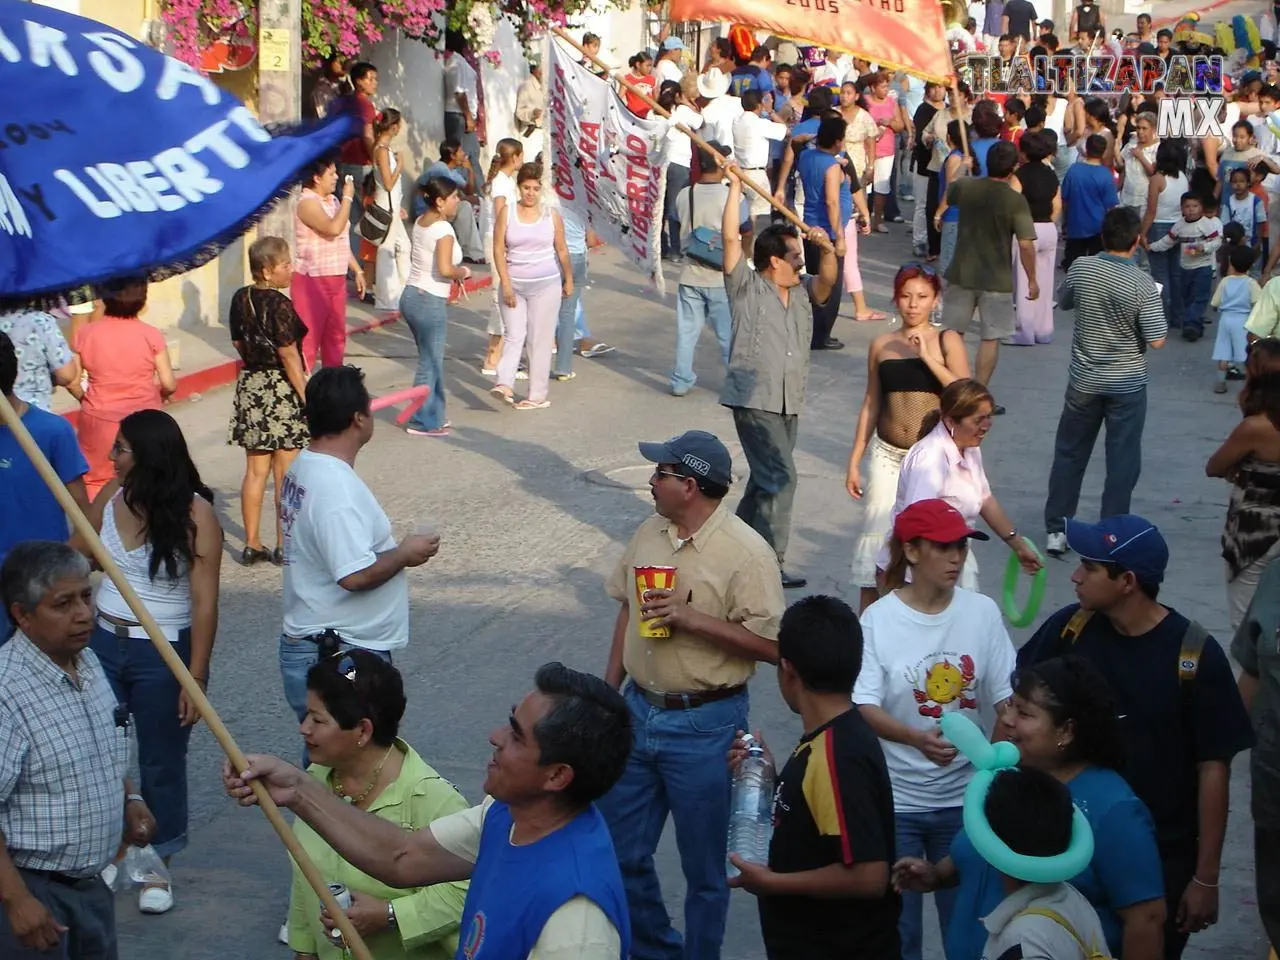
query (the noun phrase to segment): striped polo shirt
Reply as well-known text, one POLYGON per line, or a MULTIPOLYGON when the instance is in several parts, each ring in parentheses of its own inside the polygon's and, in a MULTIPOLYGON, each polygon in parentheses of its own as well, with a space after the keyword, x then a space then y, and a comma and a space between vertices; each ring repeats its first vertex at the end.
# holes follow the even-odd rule
POLYGON ((1059 306, 1076 312, 1072 344, 1069 383, 1072 388, 1088 394, 1125 394, 1145 389, 1147 382, 1146 349, 1151 342, 1166 338, 1168 329, 1160 293, 1151 277, 1126 258, 1104 253, 1075 259, 1058 293, 1059 306))

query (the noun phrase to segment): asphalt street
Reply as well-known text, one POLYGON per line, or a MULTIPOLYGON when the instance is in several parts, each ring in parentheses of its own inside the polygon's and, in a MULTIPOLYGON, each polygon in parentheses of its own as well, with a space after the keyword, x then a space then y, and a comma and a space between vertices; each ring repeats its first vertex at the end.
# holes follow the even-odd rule
MULTIPOLYGON (((619 347, 611 356, 574 362, 576 380, 552 384, 550 410, 518 413, 488 395, 489 381, 480 374, 487 292, 451 313, 446 369, 451 438, 410 438, 384 413, 357 466, 402 534, 429 523, 443 536, 440 555, 409 575, 413 639, 399 661, 410 701, 401 733, 469 798, 479 801, 489 733, 530 685, 534 668, 550 659, 602 673, 616 608, 603 583, 634 528, 650 511, 647 475, 635 443, 699 428, 719 433, 735 454, 739 496, 746 471, 727 410, 716 403, 721 377, 713 338, 705 333, 697 361, 698 386, 684 399, 670 396, 667 377, 674 350, 674 281, 663 299, 613 252, 594 254, 586 305, 593 335, 619 347)), ((259 812, 239 809, 221 793, 219 749, 203 725, 194 734, 190 759, 191 844, 174 862, 176 909, 162 917, 141 916, 128 896, 119 899, 122 960, 273 960, 290 956, 274 939, 288 902, 288 857, 259 812)), ((1142 477, 1133 508, 1162 527, 1174 553, 1162 598, 1223 636, 1227 623, 1219 544, 1229 488, 1204 476, 1203 463, 1238 420, 1234 394, 1214 396, 1210 338, 1193 345, 1178 340, 1154 354, 1142 477)), ((226 534, 220 626, 208 694, 243 750, 297 757, 302 746, 283 698, 277 663, 282 574, 273 566, 239 567, 241 450, 225 443, 232 394, 228 388, 173 407, 206 481, 214 488, 226 534)), ((865 346, 887 323, 854 324, 848 299, 835 331, 848 349, 814 354, 797 455, 800 480, 788 568, 809 577, 807 592, 833 594, 857 603, 848 568, 861 508, 844 491, 845 469, 865 380, 865 346)), ((991 486, 1019 528, 1043 546, 1042 511, 1056 422, 1066 381, 1071 319, 1060 311, 1053 345, 1003 349, 992 389, 1007 409, 983 444, 991 486)), ((1193 939, 1186 957, 1264 957, 1253 897, 1247 757, 1235 762, 1219 925, 1193 939)), ((417 352, 402 323, 353 339, 347 357, 363 368, 375 395, 410 385, 417 352)), ((863 239, 861 265, 871 306, 888 311, 892 272, 911 257, 908 227, 894 226, 891 235, 863 239)), ((777 750, 789 747, 801 733, 766 667, 751 684, 752 722, 777 750)), ((752 897, 734 893, 723 954, 725 960, 764 958, 752 897)), ((668 905, 679 922, 683 883, 670 830, 658 858, 668 905)), ((1008 551, 1000 542, 977 545, 982 588, 996 596, 1008 551)), ((1070 562, 1050 561, 1045 614, 1073 599, 1070 562)), ((1080 516, 1095 519, 1102 478, 1100 443, 1081 503, 1080 516)), ((926 956, 941 957, 934 923, 926 956)), ((274 534, 264 521, 265 542, 272 547, 274 534)), ((1031 631, 1013 630, 1019 644, 1031 631)))

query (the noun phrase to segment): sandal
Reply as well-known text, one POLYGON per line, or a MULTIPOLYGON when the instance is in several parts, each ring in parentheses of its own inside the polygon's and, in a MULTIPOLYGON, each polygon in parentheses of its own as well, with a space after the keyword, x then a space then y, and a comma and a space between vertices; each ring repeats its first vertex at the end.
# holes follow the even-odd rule
POLYGON ((499 398, 509 404, 515 404, 515 399, 513 393, 507 388, 503 386, 496 386, 490 389, 491 395, 499 398))
POLYGON ((529 399, 524 399, 514 404, 514 408, 521 411, 545 409, 551 406, 551 400, 534 401, 529 399))
POLYGON ((875 322, 887 320, 887 315, 881 312, 874 310, 865 315, 854 315, 855 322, 875 322))

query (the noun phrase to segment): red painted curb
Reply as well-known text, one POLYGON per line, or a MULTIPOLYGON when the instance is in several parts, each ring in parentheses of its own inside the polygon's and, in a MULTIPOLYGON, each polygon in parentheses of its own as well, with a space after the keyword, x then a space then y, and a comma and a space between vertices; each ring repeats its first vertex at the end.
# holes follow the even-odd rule
MULTIPOLYGON (((196 395, 234 382, 242 365, 240 360, 226 360, 211 366, 180 375, 177 379, 177 389, 170 402, 182 402, 196 395)), ((398 321, 401 315, 395 311, 348 328, 348 337, 368 332, 398 321)), ((492 286, 492 276, 474 277, 466 282, 466 288, 469 294, 492 286)), ((73 427, 78 425, 79 409, 61 414, 73 427)))

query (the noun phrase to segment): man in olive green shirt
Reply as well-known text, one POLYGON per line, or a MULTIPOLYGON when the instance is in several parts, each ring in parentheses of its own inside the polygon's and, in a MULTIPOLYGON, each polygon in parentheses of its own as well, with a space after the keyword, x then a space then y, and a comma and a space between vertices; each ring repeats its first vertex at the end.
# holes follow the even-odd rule
POLYGON ((1040 296, 1036 273, 1035 226, 1027 199, 1009 185, 1019 156, 1014 144, 1002 141, 990 147, 985 163, 986 177, 959 177, 948 189, 945 205, 959 208, 958 241, 954 256, 945 276, 948 285, 944 295, 943 326, 965 334, 977 312, 980 322, 980 343, 975 360, 975 378, 988 386, 996 366, 1000 341, 1012 336, 1015 331, 1013 304, 1013 273, 1010 253, 1011 239, 1017 239, 1020 262, 1028 279, 1027 299, 1034 300, 1040 296))

